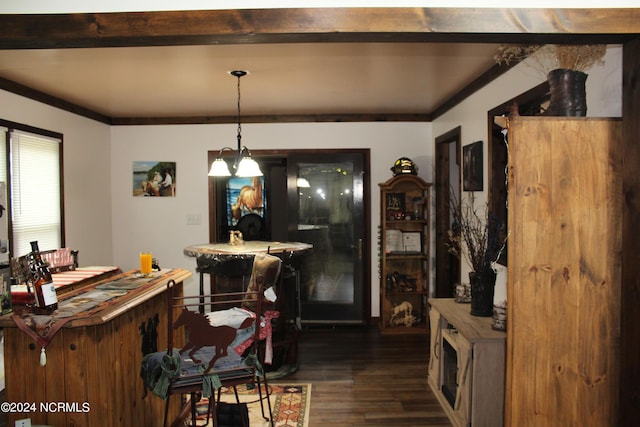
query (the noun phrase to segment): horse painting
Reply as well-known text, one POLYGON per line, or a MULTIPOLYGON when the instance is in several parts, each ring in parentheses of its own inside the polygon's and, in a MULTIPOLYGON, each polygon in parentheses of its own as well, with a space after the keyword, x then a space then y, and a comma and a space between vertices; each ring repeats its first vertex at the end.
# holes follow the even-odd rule
POLYGON ((241 188, 235 204, 231 206, 232 215, 237 221, 242 215, 242 211, 245 210, 251 213, 261 213, 263 206, 263 194, 262 177, 252 177, 252 185, 246 185, 241 188))
MULTIPOLYGON (((188 341, 180 351, 181 356, 186 351, 191 349, 188 354, 196 365, 203 362, 195 358, 195 353, 203 347, 210 346, 215 346, 215 355, 209 362, 206 372, 212 369, 215 363, 219 358, 227 356, 227 349, 232 343, 236 337, 237 329, 227 325, 217 326, 212 326, 205 315, 188 310, 185 306, 173 325, 174 329, 184 325, 189 330, 188 341)), ((254 322, 254 317, 249 317, 242 323, 238 329, 244 329, 250 327, 254 322)))

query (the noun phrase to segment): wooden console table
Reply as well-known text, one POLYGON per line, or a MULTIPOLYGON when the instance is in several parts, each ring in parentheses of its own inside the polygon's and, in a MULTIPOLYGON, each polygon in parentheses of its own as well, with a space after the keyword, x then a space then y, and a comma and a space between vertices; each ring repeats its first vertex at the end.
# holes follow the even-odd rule
POLYGON ((471 316, 470 305, 456 303, 454 299, 437 298, 429 300, 430 310, 431 339, 428 375, 428 383, 454 426, 459 427, 468 426, 501 427, 504 423, 504 407, 506 360, 506 333, 491 329, 492 318, 471 316))
MULTIPOLYGON (((5 338, 4 350, 5 360, 6 402, 20 407, 18 412, 6 411, 8 425, 13 425, 16 419, 30 418, 32 423, 59 426, 89 427, 99 425, 110 426, 155 427, 163 417, 165 401, 149 393, 143 398, 145 391, 140 373, 143 344, 142 329, 157 318, 157 347, 161 350, 167 346, 167 282, 172 279, 177 283, 174 292, 182 293, 182 282, 192 275, 188 270, 170 269, 154 273, 137 287, 128 286, 124 279, 135 277, 136 271, 125 272, 59 295, 59 309, 50 316, 38 320, 49 327, 51 322, 64 321, 63 325, 50 339, 46 347, 46 366, 40 366, 41 346, 27 333, 20 329, 11 314, 0 317, 0 322, 5 338), (111 297, 86 312, 80 312, 70 318, 60 317, 83 304, 91 304, 91 299, 102 294, 111 292, 111 297)), ((180 410, 180 403, 177 398, 169 410, 175 416, 180 410)), ((24 321, 34 320, 28 317, 24 321)))

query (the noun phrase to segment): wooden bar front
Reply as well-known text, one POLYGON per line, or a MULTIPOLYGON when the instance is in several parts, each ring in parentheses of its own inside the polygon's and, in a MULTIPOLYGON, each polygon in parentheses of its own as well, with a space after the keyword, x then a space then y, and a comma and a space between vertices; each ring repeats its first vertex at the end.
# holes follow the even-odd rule
MULTIPOLYGON (((152 282, 121 297, 116 303, 103 310, 86 317, 74 318, 63 326, 52 338, 46 349, 46 366, 39 366, 41 347, 17 326, 9 315, 0 317, 0 325, 3 329, 5 338, 6 402, 17 405, 29 404, 29 413, 7 413, 7 424, 12 426, 17 419, 30 418, 32 423, 59 426, 151 426, 162 425, 165 401, 149 392, 143 399, 145 391, 140 372, 142 356, 142 325, 157 316, 158 350, 167 348, 167 281, 175 279, 174 295, 182 295, 182 282, 192 274, 185 269, 163 270, 152 282)), ((177 415, 181 406, 178 398, 171 402, 170 415, 177 415)), ((104 280, 72 292, 79 292, 100 285, 104 280)), ((128 272, 106 279, 110 281, 135 273, 128 272)))

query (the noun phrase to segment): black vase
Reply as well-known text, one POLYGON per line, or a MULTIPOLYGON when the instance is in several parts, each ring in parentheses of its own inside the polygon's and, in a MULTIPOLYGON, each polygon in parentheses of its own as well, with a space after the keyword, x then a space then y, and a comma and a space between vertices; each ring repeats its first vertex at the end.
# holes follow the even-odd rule
POLYGON ((491 317, 493 314, 493 307, 494 291, 496 279, 496 272, 491 269, 480 271, 481 272, 470 272, 469 276, 471 287, 471 315, 482 317, 491 317))
POLYGON ((557 69, 549 72, 547 78, 550 88, 550 103, 545 115, 550 116, 586 116, 587 111, 586 96, 586 82, 587 76, 584 72, 567 69, 557 69))

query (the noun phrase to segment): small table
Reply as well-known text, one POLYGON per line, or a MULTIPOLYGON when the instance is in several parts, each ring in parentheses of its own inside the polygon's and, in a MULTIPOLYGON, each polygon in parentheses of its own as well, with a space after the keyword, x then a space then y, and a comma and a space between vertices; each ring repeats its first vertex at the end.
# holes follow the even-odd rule
POLYGON ((309 250, 313 247, 311 244, 300 242, 259 241, 246 241, 242 244, 234 245, 227 243, 213 243, 193 245, 183 249, 186 256, 211 259, 221 259, 231 257, 252 257, 257 253, 281 254, 289 252, 293 254, 309 250))
MULTIPOLYGON (((184 248, 183 253, 187 256, 196 258, 197 266, 197 270, 200 274, 199 290, 200 295, 204 295, 204 274, 216 275, 220 273, 223 264, 231 260, 252 260, 256 253, 267 253, 280 256, 287 265, 292 265, 289 261, 292 257, 313 249, 313 245, 307 243, 299 242, 257 241, 246 241, 242 244, 236 245, 232 245, 228 243, 213 243, 193 245, 184 248)), ((296 280, 296 298, 299 302, 299 280, 296 280)), ((296 323, 299 324, 300 320, 298 311, 297 316, 296 323)), ((213 293, 214 288, 210 289, 213 293)))
MULTIPOLYGON (((235 275, 245 277, 251 274, 252 261, 256 253, 267 253, 280 257, 287 268, 289 277, 295 277, 295 287, 293 299, 295 303, 295 313, 292 320, 286 312, 281 314, 281 321, 286 324, 290 322, 294 324, 296 332, 301 329, 301 319, 300 280, 296 265, 293 259, 311 250, 313 245, 301 242, 253 241, 246 241, 242 244, 234 245, 227 243, 214 243, 193 245, 184 248, 183 253, 187 256, 196 258, 197 266, 196 270, 200 275, 199 290, 201 298, 201 303, 204 303, 204 274, 209 274, 211 278, 211 293, 215 292, 215 276, 219 274, 230 275, 228 271, 231 260, 237 269, 235 275)), ((280 377, 295 371, 297 367, 297 333, 294 332, 282 340, 282 345, 287 344, 291 346, 287 360, 287 364, 270 373, 270 377, 280 377)), ((278 300, 287 301, 287 295, 283 291, 278 300)), ((281 302, 281 307, 287 306, 281 302)), ((274 341, 274 347, 278 344, 274 341)))

